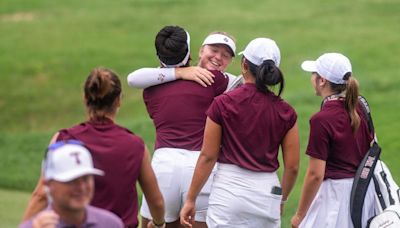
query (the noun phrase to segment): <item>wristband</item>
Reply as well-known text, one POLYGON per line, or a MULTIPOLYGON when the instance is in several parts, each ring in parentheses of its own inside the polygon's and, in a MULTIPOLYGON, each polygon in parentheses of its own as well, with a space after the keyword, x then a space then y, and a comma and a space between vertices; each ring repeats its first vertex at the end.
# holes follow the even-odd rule
POLYGON ((281 205, 283 205, 287 202, 287 198, 286 200, 281 200, 281 205))
POLYGON ((152 220, 151 222, 154 227, 157 228, 165 228, 166 226, 166 222, 165 221, 161 224, 157 224, 152 220))

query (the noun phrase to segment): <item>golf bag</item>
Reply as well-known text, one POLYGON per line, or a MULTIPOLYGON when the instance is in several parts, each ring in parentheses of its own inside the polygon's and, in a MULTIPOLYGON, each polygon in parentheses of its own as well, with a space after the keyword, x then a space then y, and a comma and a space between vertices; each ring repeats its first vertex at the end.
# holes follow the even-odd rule
POLYGON ((400 206, 398 205, 394 205, 387 207, 384 211, 371 219, 368 224, 367 228, 399 228, 400 226, 400 206))
POLYGON ((392 205, 400 205, 400 191, 399 187, 393 179, 390 171, 386 165, 383 161, 379 160, 375 168, 373 177, 372 178, 374 182, 376 194, 375 195, 377 203, 377 212, 378 214, 384 211, 388 207, 392 205))
MULTIPOLYGON (((351 218, 355 228, 361 228, 362 214, 362 210, 366 193, 371 180, 373 180, 375 187, 375 196, 377 208, 376 213, 379 215, 370 219, 368 227, 372 228, 379 227, 393 227, 384 225, 385 224, 395 224, 400 221, 396 221, 396 218, 400 218, 400 212, 392 209, 388 212, 384 210, 391 205, 396 205, 400 207, 400 191, 398 186, 394 181, 390 172, 386 165, 379 159, 381 149, 377 143, 376 135, 371 147, 360 164, 356 173, 353 184, 351 193, 350 204, 351 218), (396 217, 394 213, 398 213, 396 217), (386 215, 380 215, 384 213, 386 215)), ((363 110, 367 118, 370 131, 375 134, 371 115, 368 103, 364 97, 360 96, 358 100, 362 103, 363 110)))

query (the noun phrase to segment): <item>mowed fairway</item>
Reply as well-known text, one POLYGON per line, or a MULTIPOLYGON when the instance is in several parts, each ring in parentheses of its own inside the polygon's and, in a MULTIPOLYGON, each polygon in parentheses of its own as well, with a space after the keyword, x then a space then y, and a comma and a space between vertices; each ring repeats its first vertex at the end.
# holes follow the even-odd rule
MULTIPOLYGON (((29 195, 18 192, 31 193, 40 174, 40 163, 47 144, 53 134, 59 129, 69 127, 86 119, 82 99, 82 85, 90 70, 97 66, 109 67, 118 73, 123 84, 123 102, 117 121, 145 139, 147 146, 151 149, 154 139, 154 129, 143 105, 141 91, 128 88, 125 75, 136 68, 158 66, 154 48, 154 36, 162 26, 174 24, 181 25, 191 33, 193 65, 197 63, 198 47, 209 32, 220 30, 230 32, 237 40, 238 51, 242 50, 249 41, 256 37, 270 37, 277 41, 282 53, 281 67, 286 77, 286 86, 283 97, 296 108, 301 137, 301 167, 298 182, 286 206, 281 227, 289 227, 289 221, 296 209, 308 159, 304 152, 307 145, 309 117, 319 109, 320 98, 316 97, 310 84, 310 76, 298 67, 303 60, 316 58, 323 52, 333 51, 342 52, 352 60, 354 74, 360 82, 361 92, 369 99, 380 143, 383 149, 382 156, 400 184, 399 154, 400 150, 400 119, 398 113, 400 109, 400 73, 399 68, 400 56, 400 1, 394 0, 332 1, 307 0, 301 1, 290 0, 274 1, 250 0, 246 1, 228 0, 182 0, 80 1, 20 0, 0 2, 0 186, 8 191, 0 191, 0 227, 15 227, 19 222, 29 195)), ((240 57, 237 57, 227 71, 239 75, 240 57)))

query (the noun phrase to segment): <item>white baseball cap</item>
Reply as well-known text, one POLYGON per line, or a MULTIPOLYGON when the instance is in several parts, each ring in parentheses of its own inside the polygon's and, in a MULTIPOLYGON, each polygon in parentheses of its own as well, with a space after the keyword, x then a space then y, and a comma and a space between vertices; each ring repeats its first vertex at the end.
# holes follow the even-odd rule
POLYGON ((231 50, 233 54, 234 57, 235 55, 236 47, 235 43, 232 38, 229 37, 229 36, 222 34, 216 33, 208 36, 206 38, 203 42, 202 46, 212 44, 224 44, 228 46, 231 50))
POLYGON ((310 72, 316 72, 322 77, 333 83, 338 84, 345 84, 347 80, 344 80, 344 77, 347 73, 352 72, 352 67, 349 59, 345 56, 339 53, 326 53, 322 55, 316 60, 314 61, 309 60, 305 61, 301 64, 301 68, 305 71, 310 72))
POLYGON ((49 146, 43 168, 45 180, 55 180, 61 182, 68 182, 82 176, 89 175, 104 175, 104 171, 94 168, 92 158, 90 152, 81 144, 79 144, 79 141, 71 140, 69 141, 60 141, 53 144, 49 146))
POLYGON ((250 42, 243 51, 239 53, 239 55, 243 54, 245 58, 251 62, 252 63, 258 66, 262 64, 265 60, 272 60, 275 64, 278 68, 279 67, 280 61, 280 51, 275 41, 271 39, 267 38, 257 38, 250 41, 250 42))

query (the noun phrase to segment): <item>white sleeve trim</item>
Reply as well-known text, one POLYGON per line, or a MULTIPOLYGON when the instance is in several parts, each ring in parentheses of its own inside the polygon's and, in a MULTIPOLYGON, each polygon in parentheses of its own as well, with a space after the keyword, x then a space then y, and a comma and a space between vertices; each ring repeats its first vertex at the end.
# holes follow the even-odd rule
POLYGON ((237 87, 242 84, 243 84, 243 79, 242 75, 236 76, 232 75, 234 74, 226 73, 225 71, 225 75, 227 75, 229 79, 228 85, 226 91, 229 91, 237 87))
POLYGON ((130 73, 127 77, 127 81, 129 86, 135 88, 140 88, 144 89, 148 87, 157 85, 176 80, 175 72, 175 68, 142 68, 137 70, 130 73))

